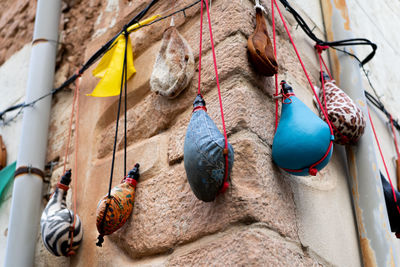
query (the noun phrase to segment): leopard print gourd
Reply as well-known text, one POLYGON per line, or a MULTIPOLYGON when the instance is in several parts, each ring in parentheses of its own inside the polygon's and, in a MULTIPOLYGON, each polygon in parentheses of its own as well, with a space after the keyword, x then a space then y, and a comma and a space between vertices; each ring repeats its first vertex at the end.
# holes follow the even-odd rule
MULTIPOLYGON (((343 145, 354 144, 357 142, 364 132, 366 126, 366 122, 362 111, 347 94, 336 85, 334 80, 331 80, 324 74, 325 84, 326 107, 328 116, 334 130, 335 139, 335 143, 343 145)), ((325 106, 323 90, 319 90, 319 97, 323 106, 325 106)), ((321 119, 325 119, 321 111, 320 112, 321 119)))

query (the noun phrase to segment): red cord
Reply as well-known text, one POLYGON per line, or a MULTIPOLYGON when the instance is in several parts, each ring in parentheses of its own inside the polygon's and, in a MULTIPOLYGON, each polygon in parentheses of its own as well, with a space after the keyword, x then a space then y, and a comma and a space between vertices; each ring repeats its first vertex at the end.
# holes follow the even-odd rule
MULTIPOLYGON (((73 245, 74 233, 76 223, 77 205, 77 177, 78 163, 77 159, 78 151, 78 145, 79 123, 79 93, 80 77, 78 77, 78 78, 75 82, 75 91, 74 96, 76 95, 76 97, 74 97, 73 107, 74 107, 76 101, 76 109, 75 132, 75 137, 74 160, 74 167, 73 177, 74 175, 73 182, 72 192, 73 200, 73 210, 74 218, 72 227, 70 245, 68 255, 71 256, 75 254, 75 253, 72 249, 73 245)), ((72 123, 70 126, 70 132, 72 128, 72 123)), ((73 113, 72 112, 71 119, 73 115, 73 113)), ((65 164, 64 167, 65 169, 65 164)))
POLYGON ((394 139, 395 147, 397 155, 397 158, 400 159, 400 154, 398 146, 397 135, 396 137, 395 129, 393 123, 393 119, 391 115, 390 116, 390 121, 393 135, 394 139))
POLYGON ((69 151, 71 136, 72 130, 72 126, 74 115, 75 109, 75 105, 77 94, 77 90, 74 90, 74 94, 73 98, 71 114, 70 116, 69 129, 67 141, 65 153, 64 159, 63 170, 63 174, 65 173, 67 164, 69 151))
POLYGON ((373 122, 371 118, 370 112, 369 109, 367 109, 370 122, 375 138, 380 154, 385 168, 385 170, 389 180, 393 195, 396 206, 399 213, 400 215, 400 210, 399 205, 398 205, 394 187, 392 183, 388 169, 383 155, 379 141, 377 136, 373 122))
POLYGON ((203 0, 201 2, 201 7, 200 24, 200 29, 199 46, 199 56, 198 77, 198 95, 201 95, 201 66, 202 48, 202 44, 203 20, 203 0))
POLYGON ((306 69, 295 44, 289 30, 287 25, 284 19, 277 3, 276 0, 273 0, 278 11, 280 17, 282 21, 289 38, 293 47, 304 72, 311 88, 317 100, 318 104, 322 111, 328 125, 330 129, 331 135, 333 135, 333 131, 327 115, 324 109, 323 108, 321 103, 316 93, 310 77, 307 72, 306 69))
MULTIPOLYGON (((205 1, 206 5, 207 14, 209 29, 211 45, 214 67, 216 78, 220 108, 224 137, 225 145, 224 149, 225 163, 225 167, 224 180, 223 185, 219 192, 220 193, 224 193, 227 189, 229 187, 229 183, 227 182, 228 176, 228 144, 227 135, 224 116, 222 101, 220 86, 218 74, 218 70, 216 61, 215 46, 214 46, 210 14, 209 10, 209 6, 207 1, 205 1)), ((203 16, 203 1, 201 1, 201 12, 200 17, 201 15, 200 26, 200 32, 199 55, 199 73, 198 90, 198 94, 202 95, 201 94, 200 83, 201 85, 201 60, 202 48, 203 16)))
MULTIPOLYGON (((273 35, 274 51, 275 58, 277 61, 277 55, 276 36, 276 29, 275 18, 274 7, 274 3, 275 2, 271 1, 272 22, 273 31, 273 35)), ((279 103, 277 97, 275 100, 275 133, 276 131, 278 126, 279 116, 278 118, 279 108, 279 103)), ((278 76, 279 70, 278 71, 274 76, 275 80, 275 96, 278 96, 279 94, 278 76)))
MULTIPOLYGON (((271 0, 272 20, 273 28, 274 52, 276 57, 276 29, 275 22, 274 3, 290 40, 295 52, 302 67, 304 73, 315 96, 319 106, 322 112, 329 127, 331 136, 332 137, 328 148, 324 156, 317 162, 310 166, 309 170, 309 174, 315 176, 317 172, 315 166, 319 164, 327 158, 330 152, 333 145, 333 130, 326 111, 322 105, 312 83, 311 79, 306 69, 294 42, 287 25, 283 17, 276 0, 271 0)), ((276 108, 275 117, 275 132, 278 124, 278 101, 276 98, 275 110, 276 108)), ((275 83, 276 91, 275 96, 279 95, 278 94, 278 76, 276 73, 275 78, 275 83)), ((283 169, 292 172, 301 172, 304 170, 297 170, 283 169)), ((322 75, 322 68, 321 73, 322 75)), ((326 100, 325 103, 326 106, 326 100)))

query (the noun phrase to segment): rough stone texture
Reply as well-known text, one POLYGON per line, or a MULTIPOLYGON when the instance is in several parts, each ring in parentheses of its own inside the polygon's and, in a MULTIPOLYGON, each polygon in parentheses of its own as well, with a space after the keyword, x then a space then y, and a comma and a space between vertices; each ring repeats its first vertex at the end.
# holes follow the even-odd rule
POLYGON ((275 232, 270 230, 262 224, 256 224, 247 227, 235 228, 229 230, 212 238, 205 238, 196 244, 196 247, 191 247, 173 254, 168 261, 166 266, 241 266, 319 266, 323 264, 304 254, 300 246, 285 239, 280 236, 275 232))
MULTIPOLYGON (((128 144, 133 143, 143 138, 147 138, 165 130, 176 120, 176 117, 190 106, 196 94, 198 79, 196 75, 188 89, 175 99, 169 99, 153 94, 148 95, 128 111, 128 144)), ((252 71, 247 61, 246 46, 247 40, 238 32, 235 36, 228 37, 217 46, 217 53, 218 63, 220 82, 228 81, 239 75, 255 82, 258 77, 252 71)), ((212 62, 211 51, 204 55, 202 73, 202 84, 201 82, 202 93, 205 94, 216 84, 212 62)), ((115 128, 114 123, 110 123, 104 130, 100 129, 102 133, 98 140, 100 146, 98 154, 98 158, 102 158, 112 151, 114 132, 111 130, 115 128)), ((118 139, 122 140, 123 131, 120 131, 118 139)), ((148 77, 146 77, 146 89, 148 90, 148 77)), ((120 125, 123 124, 124 116, 120 120, 120 125)), ((151 55, 141 55, 147 58, 151 55)), ((118 146, 122 149, 122 143, 118 146)))
POLYGON ((32 39, 34 19, 35 19, 36 5, 36 1, 22 0, 18 1, 10 0, 6 0, 1 2, 0 19, 0 66, 12 55, 19 50, 32 39))
MULTIPOLYGON (((235 75, 221 85, 222 96, 228 136, 243 129, 248 129, 257 134, 259 138, 267 144, 272 145, 273 127, 267 127, 274 125, 273 110, 272 100, 255 88, 239 75, 235 75)), ((186 132, 186 129, 190 119, 191 109, 189 109, 178 118, 176 125, 173 126, 171 135, 169 139, 168 148, 168 159, 170 165, 183 159, 183 143, 186 132)), ((222 125, 219 108, 219 104, 217 92, 217 88, 213 88, 211 92, 205 96, 208 113, 220 129, 222 129, 222 125)))
POLYGON ((225 195, 218 197, 214 203, 205 203, 198 200, 190 190, 182 163, 167 169, 157 176, 138 185, 136 204, 133 215, 124 227, 112 236, 111 240, 117 243, 119 247, 133 257, 140 257, 165 252, 177 245, 189 242, 205 235, 218 231, 233 223, 261 221, 265 222, 273 229, 293 239, 297 239, 296 228, 294 217, 294 206, 288 185, 280 175, 274 175, 264 176, 265 173, 273 173, 274 167, 268 159, 271 152, 254 134, 240 132, 232 137, 230 141, 235 149, 235 161, 232 173, 232 187, 225 195))
MULTIPOLYGON (((81 117, 78 162, 78 212, 84 224, 85 237, 77 255, 71 258, 70 266, 159 266, 216 265, 301 266, 337 264, 359 265, 357 242, 342 157, 336 153, 330 165, 315 178, 299 178, 282 173, 271 161, 271 146, 273 138, 274 103, 271 97, 275 90, 273 79, 259 76, 248 62, 246 47, 247 38, 254 29, 253 1, 231 1, 213 0, 211 11, 222 94, 229 139, 235 150, 235 161, 230 190, 212 203, 203 203, 197 200, 189 188, 183 166, 183 142, 187 125, 191 114, 191 105, 196 93, 198 79, 196 74, 190 86, 177 99, 168 100, 150 93, 148 83, 163 31, 171 23, 169 19, 131 34, 137 73, 128 83, 128 169, 136 162, 141 162, 141 176, 133 215, 124 227, 106 239, 103 249, 96 247, 95 213, 97 202, 107 192, 118 97, 102 99, 85 97, 94 87, 99 80, 90 76, 91 67, 82 78, 81 91, 81 117), (343 243, 352 248, 345 251, 339 247, 343 243)), ((58 64, 55 86, 59 85, 139 11, 147 4, 150 0, 89 0, 69 0, 63 3, 58 64)), ((25 44, 31 41, 36 1, 20 0, 16 1, 4 0, 0 12, 0 64, 25 44)), ((47 161, 59 158, 60 162, 54 171, 48 191, 52 189, 62 171, 73 91, 65 90, 54 97, 53 101, 47 161)), ((279 79, 285 79, 292 84, 298 97, 314 110, 309 86, 286 35, 282 23, 277 19, 279 79)), ((216 84, 206 19, 204 19, 202 89, 210 115, 221 130, 221 124, 216 84)), ((304 35, 290 14, 280 6, 313 81, 318 81, 318 64, 313 45, 304 35)), ((197 61, 199 54, 199 9, 197 5, 186 12, 186 18, 181 14, 174 15, 175 22, 180 32, 189 41, 197 61)), ((324 36, 318 1, 295 0, 293 4, 311 25, 318 26, 314 31, 320 38, 324 36)), ((38 240, 35 262, 37 266, 69 266, 69 260, 57 259, 50 255, 38 240)), ((123 141, 121 127, 119 137, 113 185, 119 183, 122 177, 123 141)), ((172 8, 170 1, 161 1, 151 10, 152 14, 164 12, 172 8)), ((369 10, 363 10, 362 20, 358 21, 360 30, 368 23, 369 10)), ((267 26, 271 34, 270 1, 262 0, 267 9, 267 26)), ((176 8, 189 4, 193 0, 177 0, 176 8)), ((396 96, 391 92, 387 98, 395 109, 396 96)), ((368 35, 378 36, 373 27, 368 27, 368 35)), ((73 160, 74 146, 72 142, 70 153, 70 164, 73 160)), ((383 149, 390 152, 392 147, 387 141, 383 149)), ((389 72, 377 79, 384 82, 389 72)), ((386 62, 377 64, 383 71, 386 62)), ((390 48, 386 41, 382 47, 390 48)))

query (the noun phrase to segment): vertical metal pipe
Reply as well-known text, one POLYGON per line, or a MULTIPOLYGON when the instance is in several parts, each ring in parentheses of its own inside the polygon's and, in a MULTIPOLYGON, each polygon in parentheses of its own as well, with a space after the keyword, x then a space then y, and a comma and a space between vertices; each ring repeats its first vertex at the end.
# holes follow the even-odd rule
MULTIPOLYGON (((360 245, 364 266, 400 266, 399 256, 394 246, 389 224, 378 166, 372 130, 369 123, 366 102, 360 69, 358 62, 351 57, 341 52, 331 49, 330 55, 334 76, 342 89, 354 100, 362 110, 367 121, 367 126, 364 134, 356 146, 349 146, 346 148, 350 177, 350 182, 352 191, 353 203, 356 215, 360 245)), ((354 38, 350 28, 350 18, 345 0, 340 1, 332 0, 321 0, 325 27, 328 41, 347 39, 354 38)), ((351 53, 355 53, 354 47, 347 47, 351 53)))
MULTIPOLYGON (((42 194, 42 180, 39 176, 32 174, 22 174, 15 179, 13 190, 6 251, 5 266, 20 267, 33 266, 40 214, 40 209, 42 194)), ((61 4, 61 0, 38 0, 37 7, 33 40, 25 102, 30 102, 51 91, 53 85, 58 36, 58 32, 61 4)), ((24 111, 17 163, 17 168, 21 166, 29 166, 43 170, 45 163, 51 103, 51 96, 41 100, 31 107, 27 107, 24 111)))

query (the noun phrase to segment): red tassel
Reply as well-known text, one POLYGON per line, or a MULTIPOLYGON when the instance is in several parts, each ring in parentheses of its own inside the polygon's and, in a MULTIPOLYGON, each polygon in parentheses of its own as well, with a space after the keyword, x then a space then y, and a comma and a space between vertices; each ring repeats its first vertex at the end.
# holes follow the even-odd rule
POLYGON ((309 170, 309 174, 312 176, 316 176, 316 175, 318 171, 318 170, 314 168, 310 168, 309 170))

